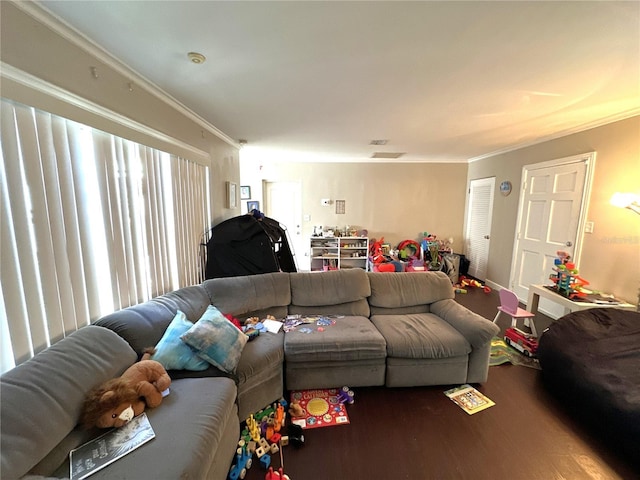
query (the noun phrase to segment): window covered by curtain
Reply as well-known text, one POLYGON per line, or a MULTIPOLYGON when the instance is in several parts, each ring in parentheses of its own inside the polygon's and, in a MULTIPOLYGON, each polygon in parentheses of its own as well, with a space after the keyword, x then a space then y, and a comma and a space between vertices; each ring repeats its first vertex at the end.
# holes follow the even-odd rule
POLYGON ((1 371, 6 371, 73 331, 109 312, 135 304, 180 287, 200 282, 199 244, 211 218, 209 210, 208 167, 120 138, 36 109, 1 99, 0 217, 1 293, 0 301, 1 371))

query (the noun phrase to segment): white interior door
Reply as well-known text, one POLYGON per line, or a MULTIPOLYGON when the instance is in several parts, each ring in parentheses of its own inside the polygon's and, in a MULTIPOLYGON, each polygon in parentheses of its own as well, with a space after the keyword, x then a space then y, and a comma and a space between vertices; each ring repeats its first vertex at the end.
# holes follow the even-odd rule
POLYGON ((489 250, 495 182, 495 177, 472 180, 469 187, 465 239, 465 254, 469 261, 469 275, 482 281, 486 281, 489 250))
MULTIPOLYGON (((580 249, 584 200, 586 196, 588 167, 591 157, 587 155, 527 166, 523 170, 523 182, 511 275, 511 288, 523 303, 527 301, 529 284, 549 284, 549 279, 558 250, 566 251, 577 263, 580 249)), ((564 314, 564 309, 551 302, 541 299, 540 308, 547 314, 555 318, 564 314)))
POLYGON ((301 186, 299 182, 264 182, 264 192, 265 214, 269 217, 277 221, 287 229, 290 247, 298 269, 301 270, 309 270, 309 265, 300 265, 301 259, 306 259, 307 263, 309 258, 301 254, 306 250, 307 246, 303 244, 301 232, 302 228, 301 199, 301 186))

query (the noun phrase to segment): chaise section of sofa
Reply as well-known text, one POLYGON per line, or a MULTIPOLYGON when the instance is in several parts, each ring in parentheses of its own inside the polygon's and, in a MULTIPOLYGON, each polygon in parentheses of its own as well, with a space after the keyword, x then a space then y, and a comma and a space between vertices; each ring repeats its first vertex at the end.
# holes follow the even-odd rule
MULTIPOLYGON (((156 436, 152 441, 123 457, 106 468, 93 474, 91 478, 96 480, 121 479, 213 479, 222 480, 227 477, 230 462, 237 445, 240 432, 235 401, 236 389, 233 380, 221 377, 210 378, 183 378, 172 382, 169 394, 158 408, 147 410, 147 416, 156 436)), ((68 474, 68 468, 64 468, 56 472, 56 476, 63 477, 68 474)))
POLYGON ((391 387, 405 387, 425 385, 438 385, 485 381, 488 370, 490 340, 498 329, 493 323, 473 313, 453 300, 454 295, 449 278, 441 272, 417 272, 413 273, 368 273, 371 289, 369 300, 372 312, 371 321, 385 338, 387 349, 385 385, 391 387))
POLYGON ((50 476, 63 464, 68 463, 68 452, 90 438, 86 435, 73 433, 79 419, 86 392, 95 385, 119 375, 136 360, 135 352, 119 337, 111 331, 99 327, 87 326, 75 332, 24 363, 0 376, 0 389, 2 397, 0 405, 1 478, 16 479, 28 473, 50 476))
POLYGON ((301 327, 285 334, 285 377, 286 387, 291 390, 314 388, 326 388, 345 385, 354 387, 384 385, 386 347, 384 339, 369 319, 369 307, 366 299, 370 294, 369 282, 365 271, 360 268, 335 271, 314 273, 302 272, 290 274, 291 296, 290 314, 311 315, 330 315, 335 324, 324 327, 313 325, 307 326, 313 333, 306 333, 301 327))
MULTIPOLYGON (((78 424, 85 396, 89 389, 119 375, 138 359, 136 353, 117 333, 99 326, 88 326, 82 328, 0 377, 1 397, 1 475, 3 479, 36 478, 69 478, 69 451, 105 432, 99 429, 86 430, 78 424)), ((154 440, 92 475, 96 479, 190 478, 225 479, 239 434, 239 425, 235 400, 237 392, 233 380, 226 378, 195 378, 173 381, 169 394, 158 407, 146 411, 156 436, 154 440)))

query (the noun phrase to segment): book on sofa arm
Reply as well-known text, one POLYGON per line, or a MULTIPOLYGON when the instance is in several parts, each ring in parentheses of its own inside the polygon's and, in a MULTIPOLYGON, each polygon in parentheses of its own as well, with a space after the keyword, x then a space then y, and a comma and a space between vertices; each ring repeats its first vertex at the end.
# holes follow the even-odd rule
POLYGON ((70 480, 81 480, 89 476, 121 458, 154 438, 155 434, 148 420, 146 413, 142 413, 120 428, 115 428, 75 449, 70 452, 70 480))

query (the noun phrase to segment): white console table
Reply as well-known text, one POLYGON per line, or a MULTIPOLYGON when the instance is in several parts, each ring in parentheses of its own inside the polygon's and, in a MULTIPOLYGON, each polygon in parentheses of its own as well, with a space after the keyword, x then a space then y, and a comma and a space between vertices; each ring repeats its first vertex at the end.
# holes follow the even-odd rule
POLYGON ((603 307, 608 308, 628 308, 635 309, 637 306, 628 303, 614 304, 606 304, 587 302, 573 301, 561 295, 542 285, 530 285, 528 295, 527 310, 532 313, 537 313, 538 309, 538 305, 540 297, 548 299, 559 304, 571 312, 581 310, 592 308, 599 308, 603 307))

